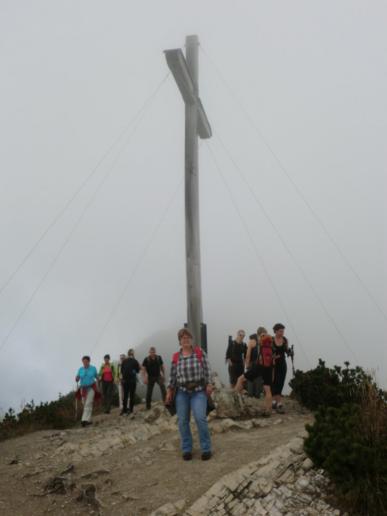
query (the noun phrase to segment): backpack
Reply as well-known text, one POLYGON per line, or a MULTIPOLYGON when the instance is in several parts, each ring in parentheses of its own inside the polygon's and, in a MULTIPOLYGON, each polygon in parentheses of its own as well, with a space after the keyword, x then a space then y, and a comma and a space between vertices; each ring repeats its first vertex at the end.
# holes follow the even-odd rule
MULTIPOLYGON (((194 352, 196 356, 199 361, 201 366, 203 366, 203 352, 202 348, 197 346, 197 347, 194 348, 194 352)), ((172 364, 173 364, 177 365, 179 361, 180 352, 175 352, 172 357, 172 364)))
POLYGON ((265 335, 259 344, 259 360, 262 366, 267 367, 271 367, 273 364, 273 357, 272 340, 270 336, 265 335))

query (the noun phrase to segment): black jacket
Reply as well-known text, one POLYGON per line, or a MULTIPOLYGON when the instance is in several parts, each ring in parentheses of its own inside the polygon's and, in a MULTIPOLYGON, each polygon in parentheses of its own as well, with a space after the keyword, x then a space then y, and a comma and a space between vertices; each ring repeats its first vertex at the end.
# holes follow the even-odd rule
POLYGON ((136 380, 136 373, 140 372, 140 367, 138 362, 136 359, 132 358, 127 358, 122 362, 121 366, 121 370, 122 380, 126 382, 135 382, 136 380))

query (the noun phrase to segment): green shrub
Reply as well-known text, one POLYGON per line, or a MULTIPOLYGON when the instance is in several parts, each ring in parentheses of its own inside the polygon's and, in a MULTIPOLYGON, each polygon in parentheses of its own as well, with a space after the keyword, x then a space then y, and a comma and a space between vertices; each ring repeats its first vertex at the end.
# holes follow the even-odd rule
POLYGON ((307 426, 308 436, 305 441, 305 450, 316 466, 324 469, 335 485, 336 492, 344 506, 351 514, 358 513, 371 516, 387 515, 387 404, 383 395, 374 384, 364 381, 362 385, 356 384, 357 391, 357 403, 345 403, 338 407, 332 406, 322 407, 317 411, 314 424, 307 426))
POLYGON ((339 407, 345 403, 359 403, 361 396, 364 382, 372 383, 371 377, 360 367, 350 368, 348 362, 345 363, 345 367, 336 366, 329 368, 325 366, 325 362, 320 359, 318 365, 315 369, 305 372, 298 370, 289 384, 292 389, 292 395, 303 405, 311 410, 317 410, 320 406, 339 407))
POLYGON ((76 423, 74 397, 74 393, 70 393, 65 396, 59 395, 58 400, 42 403, 36 406, 33 400, 24 407, 19 414, 16 415, 15 411, 11 409, 6 413, 3 419, 0 423, 0 440, 24 434, 32 431, 44 429, 62 429, 70 427, 76 423))

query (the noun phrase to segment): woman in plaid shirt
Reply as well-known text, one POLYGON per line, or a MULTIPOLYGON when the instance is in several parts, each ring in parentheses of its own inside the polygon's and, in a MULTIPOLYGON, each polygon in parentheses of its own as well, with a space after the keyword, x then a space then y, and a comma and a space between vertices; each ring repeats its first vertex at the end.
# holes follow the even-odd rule
POLYGON ((176 410, 184 460, 192 460, 192 435, 190 427, 190 414, 192 410, 198 431, 202 453, 201 460, 207 460, 211 458, 211 441, 209 432, 206 412, 207 408, 207 397, 212 395, 212 375, 207 356, 201 348, 194 348, 191 334, 188 329, 184 328, 177 333, 181 348, 179 353, 174 355, 171 367, 170 379, 167 392, 166 404, 171 403, 175 395, 176 410))

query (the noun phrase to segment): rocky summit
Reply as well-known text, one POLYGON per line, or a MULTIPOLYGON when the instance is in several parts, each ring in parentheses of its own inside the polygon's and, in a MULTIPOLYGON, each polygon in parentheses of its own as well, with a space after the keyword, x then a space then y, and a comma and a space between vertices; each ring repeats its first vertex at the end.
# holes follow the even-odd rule
POLYGON ((210 461, 201 462, 196 431, 193 432, 195 448, 192 461, 182 462, 176 417, 170 416, 161 403, 154 403, 151 410, 145 411, 143 405, 136 406, 134 416, 120 416, 117 408, 109 415, 96 416, 91 427, 59 431, 40 431, 0 443, 0 513, 15 516, 52 514, 57 515, 115 515, 119 516, 166 515, 294 515, 341 514, 325 501, 330 488, 322 471, 316 471, 303 453, 302 437, 305 425, 313 417, 291 399, 285 399, 286 414, 275 414, 269 419, 262 418, 263 402, 259 400, 242 397, 225 388, 218 382, 215 398, 216 408, 208 418, 213 441, 214 455, 210 461))

